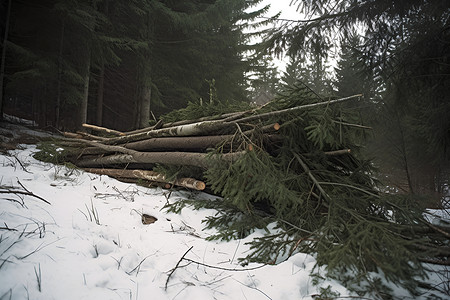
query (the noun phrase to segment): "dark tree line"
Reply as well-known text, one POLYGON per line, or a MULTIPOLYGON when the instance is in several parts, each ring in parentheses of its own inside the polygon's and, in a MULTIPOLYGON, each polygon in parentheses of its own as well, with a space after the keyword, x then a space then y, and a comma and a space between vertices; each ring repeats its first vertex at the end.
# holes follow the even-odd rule
POLYGON ((244 32, 245 27, 266 11, 267 7, 251 11, 253 7, 261 1, 219 0, 175 1, 167 0, 136 0, 128 1, 106 0, 82 1, 69 0, 17 1, 2 1, 2 37, 6 37, 2 45, 5 55, 2 107, 22 116, 36 121, 40 126, 74 129, 87 122, 123 130, 147 126, 152 112, 156 115, 185 106, 188 100, 209 99, 211 90, 215 91, 217 98, 246 101, 248 97, 246 74, 256 65, 257 54, 243 55, 252 52, 256 46, 250 44, 250 34, 244 32))

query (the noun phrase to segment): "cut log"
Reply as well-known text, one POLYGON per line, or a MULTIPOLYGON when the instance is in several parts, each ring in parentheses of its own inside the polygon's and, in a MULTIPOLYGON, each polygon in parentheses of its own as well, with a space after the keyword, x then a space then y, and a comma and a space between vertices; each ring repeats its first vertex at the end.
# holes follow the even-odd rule
POLYGON ((130 143, 123 146, 126 148, 131 149, 139 151, 151 151, 172 150, 176 149, 181 150, 203 150, 212 147, 214 147, 232 137, 232 135, 226 135, 222 136, 207 136, 185 137, 175 137, 153 138, 135 142, 130 143))
POLYGON ((164 175, 153 171, 143 170, 114 169, 108 169, 86 168, 85 171, 97 174, 110 176, 116 178, 134 178, 163 183, 166 183, 184 187, 197 190, 204 190, 206 186, 205 182, 192 178, 181 178, 174 181, 168 181, 164 175))
MULTIPOLYGON (((204 153, 176 152, 145 152, 143 153, 132 150, 128 151, 133 151, 128 154, 119 154, 95 158, 85 159, 81 159, 74 162, 77 166, 90 168, 100 166, 107 166, 113 164, 143 163, 154 164, 158 163, 162 164, 186 166, 194 166, 203 168, 207 168, 209 163, 208 158, 209 155, 204 153)), ((234 161, 243 155, 246 152, 237 152, 233 153, 229 153, 220 155, 217 158, 230 162, 234 161)))
POLYGON ((146 132, 129 135, 115 138, 111 138, 103 143, 111 145, 138 141, 150 138, 160 137, 181 136, 192 136, 205 135, 225 129, 234 125, 230 123, 225 123, 221 121, 204 121, 206 122, 201 122, 190 124, 167 128, 152 130, 146 132))

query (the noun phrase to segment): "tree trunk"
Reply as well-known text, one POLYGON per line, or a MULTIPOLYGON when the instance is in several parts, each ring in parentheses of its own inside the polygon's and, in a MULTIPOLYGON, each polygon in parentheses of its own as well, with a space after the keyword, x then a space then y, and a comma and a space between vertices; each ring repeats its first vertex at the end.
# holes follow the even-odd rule
POLYGON ((139 121, 139 128, 143 128, 148 127, 150 118, 150 113, 151 93, 151 85, 147 83, 146 82, 142 88, 140 105, 141 104, 139 121))
POLYGON ((61 31, 59 48, 58 59, 57 90, 57 96, 55 108, 55 127, 60 130, 60 118, 61 96, 61 89, 62 71, 63 49, 64 41, 65 23, 64 18, 63 16, 61 23, 61 31))
POLYGON ((80 113, 80 122, 81 122, 79 126, 81 126, 81 124, 83 124, 87 123, 87 116, 88 104, 89 90, 90 70, 90 53, 88 53, 86 64, 86 71, 84 79, 83 92, 83 96, 81 104, 80 113))
POLYGON ((102 126, 103 118, 103 112, 104 84, 104 68, 105 70, 104 64, 101 65, 98 83, 97 102, 96 125, 97 124, 98 126, 102 126))
POLYGON ((8 37, 9 29, 9 24, 11 8, 11 0, 9 0, 8 3, 8 7, 6 17, 5 30, 4 37, 2 43, 2 54, 1 58, 0 75, 0 120, 4 119, 3 118, 3 97, 4 75, 5 66, 6 52, 6 45, 8 37))

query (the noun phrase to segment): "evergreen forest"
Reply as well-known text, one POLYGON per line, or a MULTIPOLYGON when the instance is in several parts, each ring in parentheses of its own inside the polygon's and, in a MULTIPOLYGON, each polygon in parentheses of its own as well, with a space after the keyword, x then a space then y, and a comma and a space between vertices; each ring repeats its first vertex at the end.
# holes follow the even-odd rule
POLYGON ((268 9, 251 10, 259 1, 226 0, 222 1, 144 1, 79 1, 72 0, 52 1, 13 1, 2 1, 2 48, 3 52, 2 75, 2 107, 7 112, 33 120, 42 127, 71 130, 79 129, 81 124, 86 122, 121 130, 130 130, 148 126, 150 120, 166 112, 184 107, 189 100, 209 99, 209 93, 212 86, 220 98, 247 101, 249 95, 247 77, 250 71, 260 69, 256 47, 250 40, 259 32, 245 33, 243 29, 269 22, 265 20, 255 20, 268 9))
MULTIPOLYGON (((371 272, 384 273, 387 279, 408 289, 415 296, 427 271, 423 263, 449 266, 449 227, 429 223, 424 217, 426 209, 450 209, 450 1, 326 0, 290 0, 290 7, 299 14, 296 20, 269 14, 269 2, 260 0, 91 0, 2 0, 1 8, 2 55, 0 89, 1 117, 12 115, 34 121, 38 127, 57 132, 84 130, 82 124, 91 124, 134 134, 117 137, 102 137, 95 141, 60 141, 67 148, 61 160, 92 170, 112 166, 124 173, 133 165, 164 173, 166 178, 201 176, 211 192, 222 196, 225 201, 198 204, 195 200, 169 205, 168 209, 178 212, 186 205, 218 208, 218 215, 205 221, 206 226, 220 229, 219 239, 239 238, 276 220, 279 232, 254 241, 247 261, 274 263, 298 250, 317 254, 318 264, 328 266, 329 274, 364 295, 369 290, 380 299, 393 299, 371 272), (145 146, 162 142, 160 138, 179 130, 178 124, 188 125, 190 129, 207 129, 206 135, 224 142, 204 146, 174 167, 181 154, 172 148, 172 158, 165 152, 138 152, 145 146), (273 62, 281 57, 287 64, 280 69, 273 62), (161 164, 153 158, 153 154, 164 156, 161 164), (358 276, 352 279, 346 272, 355 270, 358 276), (221 155, 232 158, 213 160, 221 155)), ((193 148, 195 133, 177 141, 193 148)))

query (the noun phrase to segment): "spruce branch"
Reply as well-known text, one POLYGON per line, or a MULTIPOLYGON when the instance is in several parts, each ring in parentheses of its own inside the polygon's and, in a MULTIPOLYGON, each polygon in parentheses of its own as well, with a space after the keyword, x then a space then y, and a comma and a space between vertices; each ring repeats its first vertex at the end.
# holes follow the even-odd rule
POLYGON ((342 183, 332 182, 318 182, 318 184, 325 185, 332 185, 345 187, 357 190, 367 194, 376 198, 380 197, 379 196, 379 195, 373 193, 359 187, 352 185, 342 183))
POLYGON ((293 154, 302 167, 314 183, 317 187, 326 200, 330 201, 331 199, 330 197, 321 186, 321 182, 318 181, 311 172, 308 166, 306 165, 298 154, 292 151, 293 154))

